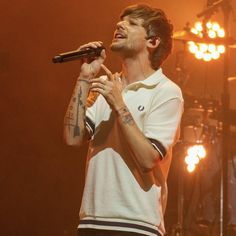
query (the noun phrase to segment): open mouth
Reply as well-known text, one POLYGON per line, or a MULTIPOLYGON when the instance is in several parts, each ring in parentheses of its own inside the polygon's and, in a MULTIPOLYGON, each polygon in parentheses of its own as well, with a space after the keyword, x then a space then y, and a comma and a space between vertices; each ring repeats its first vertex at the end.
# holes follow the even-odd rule
POLYGON ((117 39, 123 39, 127 37, 122 33, 118 32, 120 33, 115 33, 114 38, 117 39))

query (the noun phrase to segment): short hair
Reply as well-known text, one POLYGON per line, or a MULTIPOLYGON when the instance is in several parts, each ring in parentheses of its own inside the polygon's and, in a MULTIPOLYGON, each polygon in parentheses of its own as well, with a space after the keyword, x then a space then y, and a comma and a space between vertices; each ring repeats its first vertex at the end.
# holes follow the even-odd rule
POLYGON ((143 27, 145 28, 147 35, 147 39, 156 37, 160 39, 160 43, 156 49, 150 54, 149 58, 153 69, 158 69, 168 56, 171 52, 172 48, 172 42, 173 26, 167 18, 167 17, 163 10, 157 8, 153 8, 145 4, 138 4, 136 5, 132 5, 125 8, 120 17, 121 19, 126 16, 129 16, 133 18, 139 18, 143 19, 143 27))

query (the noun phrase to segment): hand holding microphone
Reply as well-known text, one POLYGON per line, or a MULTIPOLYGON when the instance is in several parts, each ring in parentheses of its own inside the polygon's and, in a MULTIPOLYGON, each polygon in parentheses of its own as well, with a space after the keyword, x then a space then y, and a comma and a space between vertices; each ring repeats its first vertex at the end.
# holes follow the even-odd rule
MULTIPOLYGON (((90 88, 90 81, 97 75, 101 68, 101 66, 105 60, 106 56, 105 51, 105 47, 104 47, 102 42, 100 41, 94 41, 96 42, 91 42, 83 45, 78 48, 78 50, 60 54, 56 56, 52 59, 54 63, 59 63, 76 60, 82 60, 82 64, 80 68, 80 74, 78 78, 78 81, 82 81, 86 83, 83 84, 87 84, 86 87, 90 88)), ((88 96, 87 103, 87 107, 91 106, 95 101, 99 93, 90 91, 88 96)))
POLYGON ((102 42, 98 41, 99 42, 93 42, 86 44, 82 46, 77 50, 64 53, 62 53, 53 57, 52 59, 53 63, 61 63, 75 60, 84 59, 90 59, 94 57, 98 57, 100 56, 103 49, 106 47, 102 46, 102 42))
POLYGON ((84 58, 85 60, 83 61, 85 61, 81 66, 80 76, 81 76, 85 77, 89 79, 93 78, 97 75, 101 68, 101 65, 104 63, 106 56, 104 47, 102 46, 102 42, 98 41, 95 42, 91 42, 87 44, 83 45, 79 48, 79 51, 82 51, 86 49, 87 48, 89 48, 93 50, 97 50, 98 48, 102 48, 102 49, 99 55, 96 56, 94 60, 88 60, 92 58, 84 58))
POLYGON ((54 63, 59 63, 76 60, 82 60, 83 64, 81 66, 80 76, 84 77, 89 78, 95 77, 99 71, 106 57, 105 51, 105 47, 104 47, 102 42, 100 41, 95 41, 83 45, 81 46, 75 51, 68 52, 59 54, 52 59, 54 63))

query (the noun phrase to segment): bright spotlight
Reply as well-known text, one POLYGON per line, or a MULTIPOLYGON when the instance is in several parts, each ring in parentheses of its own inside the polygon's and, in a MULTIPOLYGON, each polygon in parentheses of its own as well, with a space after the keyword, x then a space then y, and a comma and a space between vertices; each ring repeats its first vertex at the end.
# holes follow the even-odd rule
POLYGON ((208 35, 210 38, 216 38, 217 35, 215 31, 213 30, 209 30, 208 35))
POLYGON ((222 28, 218 30, 217 33, 218 37, 222 38, 225 37, 225 33, 224 28, 223 30, 222 28))
POLYGON ((194 145, 189 147, 187 150, 187 154, 185 158, 185 162, 187 165, 187 169, 189 172, 193 172, 198 164, 199 164, 200 160, 206 157, 206 150, 204 146, 200 144, 196 145, 194 145))
MULTIPOLYGON (((188 42, 188 47, 190 52, 195 55, 196 58, 202 60, 207 61, 207 62, 212 60, 213 59, 215 60, 219 58, 221 54, 225 52, 225 46, 223 45, 216 45, 212 43, 206 44, 208 43, 188 42)), ((196 35, 202 40, 204 40, 203 35, 205 34, 211 39, 224 38, 225 36, 225 30, 222 28, 220 26, 217 22, 214 22, 208 21, 205 26, 200 22, 196 22, 193 28, 191 28, 191 32, 196 35)))
POLYGON ((194 165, 188 165, 187 168, 188 172, 192 173, 195 169, 197 167, 194 165))
POLYGON ((225 52, 225 46, 223 45, 218 45, 217 48, 218 52, 222 54, 225 52))

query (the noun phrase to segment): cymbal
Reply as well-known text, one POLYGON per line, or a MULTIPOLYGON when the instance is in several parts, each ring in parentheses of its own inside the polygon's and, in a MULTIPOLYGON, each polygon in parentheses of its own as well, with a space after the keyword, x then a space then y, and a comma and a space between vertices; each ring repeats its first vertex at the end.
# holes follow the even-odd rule
POLYGON ((229 45, 229 48, 236 49, 236 44, 232 44, 234 45, 229 45))
POLYGON ((191 32, 187 30, 181 30, 183 31, 178 31, 173 33, 173 39, 176 40, 182 41, 184 42, 191 41, 198 42, 202 39, 201 38, 191 32))
POLYGON ((228 82, 235 81, 236 79, 236 77, 228 77, 228 82))
POLYGON ((204 37, 200 39, 202 40, 201 43, 206 43, 210 44, 210 43, 218 45, 224 45, 230 47, 232 47, 236 42, 236 40, 232 37, 222 38, 216 37, 218 38, 210 38, 208 37, 204 38, 204 37))
POLYGON ((236 48, 236 41, 235 39, 231 37, 225 38, 218 38, 200 37, 198 36, 187 29, 188 30, 177 31, 173 33, 173 39, 176 40, 184 42, 192 41, 196 43, 214 44, 219 45, 228 45, 228 47, 232 48, 236 48))

